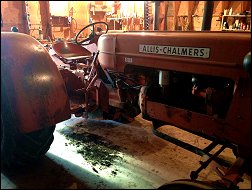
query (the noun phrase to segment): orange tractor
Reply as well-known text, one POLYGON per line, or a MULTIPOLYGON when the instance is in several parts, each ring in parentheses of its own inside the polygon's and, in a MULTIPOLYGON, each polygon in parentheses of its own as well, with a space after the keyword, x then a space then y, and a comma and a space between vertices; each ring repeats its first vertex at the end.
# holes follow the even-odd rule
MULTIPOLYGON (((101 35, 94 34, 80 42, 77 35, 75 42, 59 42, 53 44, 49 51, 36 40, 26 34, 1 32, 1 152, 2 166, 12 166, 26 164, 39 159, 46 153, 53 141, 53 132, 57 123, 68 119, 73 115, 87 117, 88 113, 98 108, 102 110, 104 118, 126 122, 141 114, 143 118, 153 122, 153 133, 200 156, 207 155, 208 159, 201 163, 201 167, 191 173, 189 180, 179 180, 163 185, 160 189, 180 187, 185 188, 191 187, 206 188, 213 187, 231 189, 237 186, 250 164, 251 153, 251 33, 239 32, 232 33, 218 32, 175 32, 141 31, 108 32, 106 23, 106 32, 101 35), (164 125, 172 125, 189 132, 207 139, 213 142, 202 150, 196 147, 160 132, 158 128, 164 125), (208 166, 213 160, 226 167, 225 171, 220 172, 220 180, 212 182, 203 182, 197 180, 199 172, 208 166), (231 148, 238 159, 231 165, 217 156, 226 148, 231 148), (87 41, 94 41, 99 37, 96 50, 90 51, 87 44, 82 44, 87 41), (215 154, 209 154, 218 145, 222 146, 215 154)), ((83 28, 94 27, 96 22, 83 28)))

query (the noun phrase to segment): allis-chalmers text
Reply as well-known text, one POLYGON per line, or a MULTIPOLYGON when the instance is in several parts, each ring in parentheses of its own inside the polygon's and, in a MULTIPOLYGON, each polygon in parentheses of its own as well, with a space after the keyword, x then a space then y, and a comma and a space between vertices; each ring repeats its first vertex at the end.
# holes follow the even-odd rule
POLYGON ((206 48, 190 47, 186 47, 168 46, 150 45, 146 45, 140 44, 139 47, 139 52, 143 53, 152 54, 170 55, 179 56, 195 57, 200 58, 209 58, 210 54, 210 48, 206 48))

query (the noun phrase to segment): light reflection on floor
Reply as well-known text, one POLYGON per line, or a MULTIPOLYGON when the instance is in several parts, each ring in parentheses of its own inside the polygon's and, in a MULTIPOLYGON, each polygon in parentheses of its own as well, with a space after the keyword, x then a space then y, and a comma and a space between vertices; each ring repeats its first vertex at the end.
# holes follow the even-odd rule
MULTIPOLYGON (((54 133, 54 141, 46 155, 46 160, 39 168, 29 169, 28 174, 22 173, 18 177, 8 176, 1 173, 1 189, 31 188, 35 188, 39 187, 44 188, 82 189, 141 189, 153 189, 157 188, 163 184, 178 179, 188 179, 191 171, 197 169, 200 165, 199 163, 200 157, 175 145, 153 135, 151 131, 151 123, 145 121, 138 116, 135 121, 128 125, 117 123, 107 120, 93 120, 91 116, 88 121, 83 118, 76 118, 74 117, 66 121, 58 124, 54 133), (86 122, 87 126, 78 129, 78 133, 87 132, 99 135, 110 141, 114 144, 119 145, 123 148, 118 155, 123 159, 118 159, 109 167, 101 167, 90 164, 82 155, 77 153, 77 148, 69 143, 65 136, 58 131, 67 126, 72 126, 80 122, 86 122)), ((208 167, 201 172, 199 176, 199 180, 210 179, 215 179, 216 175, 208 167)), ((192 140, 191 136, 172 130, 173 135, 180 136, 196 144, 205 145, 204 140, 200 139, 192 140)), ((251 179, 246 177, 243 183, 238 184, 242 190, 251 188, 251 179)), ((233 157, 230 153, 227 155, 233 157)))
POLYGON ((16 189, 17 187, 14 182, 13 183, 10 179, 9 180, 7 176, 2 173, 1 174, 1 189, 16 189))
MULTIPOLYGON (((65 122, 58 125, 55 133, 55 139, 53 144, 48 152, 48 156, 56 162, 59 162, 59 158, 61 158, 61 164, 73 175, 81 180, 86 176, 84 180, 89 182, 90 188, 97 188, 96 184, 103 184, 101 188, 118 188, 127 189, 131 188, 146 189, 151 189, 159 187, 162 184, 166 182, 166 179, 163 179, 158 176, 157 177, 155 172, 151 172, 147 169, 139 167, 139 165, 142 162, 136 160, 129 155, 121 153, 122 160, 118 160, 114 165, 108 168, 104 168, 100 171, 99 167, 95 167, 85 161, 85 160, 80 154, 76 153, 76 146, 65 146, 65 143, 69 141, 61 134, 60 135, 57 131, 66 124, 65 122), (74 164, 82 169, 82 171, 77 171, 67 167, 69 166, 64 163, 64 159, 74 164), (87 177, 90 175, 95 175, 97 178, 87 177), (112 171, 117 171, 115 176, 112 171)), ((74 124, 84 119, 76 118, 76 121, 71 120, 74 124)))

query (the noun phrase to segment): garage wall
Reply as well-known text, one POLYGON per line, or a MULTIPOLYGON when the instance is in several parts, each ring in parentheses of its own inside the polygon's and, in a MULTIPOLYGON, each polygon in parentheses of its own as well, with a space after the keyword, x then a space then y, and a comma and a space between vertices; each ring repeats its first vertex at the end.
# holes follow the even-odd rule
MULTIPOLYGON (((49 9, 50 15, 53 19, 51 21, 50 26, 51 24, 52 37, 53 39, 60 38, 68 39, 73 38, 78 31, 88 24, 89 20, 89 14, 87 10, 87 2, 85 1, 53 1, 49 1, 49 9)), ((32 34, 36 37, 38 37, 38 27, 41 26, 41 22, 40 5, 39 1, 29 1, 28 6, 29 4, 30 17, 32 27, 33 25, 34 31, 32 34)))
MULTIPOLYGON (((53 1, 49 1, 50 7, 50 16, 55 16, 56 20, 66 17, 66 24, 63 25, 50 23, 53 38, 63 38, 68 39, 72 38, 85 26, 89 23, 91 18, 94 21, 109 21, 112 27, 114 22, 107 20, 106 13, 110 13, 117 17, 123 17, 126 9, 128 16, 134 17, 133 21, 132 18, 121 20, 121 29, 136 30, 143 30, 143 21, 144 9, 141 5, 141 2, 136 2, 132 1, 133 4, 129 5, 125 5, 126 1, 116 1, 120 6, 115 14, 112 5, 114 1, 53 1)), ((163 1, 160 5, 160 25, 159 30, 166 30, 170 31, 177 30, 193 30, 197 31, 201 30, 204 10, 205 1, 163 1)), ((10 28, 14 25, 18 27, 20 32, 27 33, 36 38, 39 38, 39 28, 42 28, 44 35, 45 33, 45 26, 42 26, 40 8, 41 10, 41 2, 37 1, 1 1, 1 10, 3 25, 0 31, 10 31, 10 28)), ((245 10, 251 11, 251 1, 214 1, 214 6, 211 30, 216 31, 220 30, 221 22, 221 14, 223 14, 224 9, 230 9, 232 6, 233 14, 241 13, 245 10)), ((153 5, 150 12, 151 14, 151 21, 153 22, 153 5)))
MULTIPOLYGON (((40 4, 39 1, 1 1, 1 11, 3 23, 3 26, 1 27, 1 31, 10 31, 11 27, 15 25, 19 28, 19 32, 27 33, 36 38, 39 39, 39 28, 43 29, 42 28, 40 8, 40 4), (29 23, 27 23, 27 12, 29 15, 29 23), (30 30, 27 30, 30 23, 30 30), (27 7, 25 6, 25 2, 27 3, 27 7)), ((60 26, 53 26, 52 28, 53 38, 70 38, 74 37, 76 32, 77 32, 89 23, 89 19, 88 2, 86 1, 67 1, 62 3, 62 1, 58 2, 54 1, 50 10, 51 15, 60 16, 70 16, 73 18, 71 23, 68 27, 60 26)))
POLYGON ((23 1, 1 1, 1 10, 2 24, 1 31, 11 31, 11 27, 13 26, 17 26, 20 32, 25 33, 29 32, 27 30, 26 16, 24 13, 25 2, 23 1))
MULTIPOLYGON (((201 30, 203 18, 205 1, 168 1, 167 20, 167 29, 168 31, 179 30, 190 30, 199 31, 201 30)), ((233 12, 233 14, 237 14, 243 12, 244 10, 251 11, 251 2, 249 1, 214 1, 214 6, 211 25, 211 31, 217 31, 221 30, 221 16, 223 13, 224 9, 228 9, 232 8, 233 12)), ((161 6, 165 6, 162 3, 161 6)))
POLYGON ((55 38, 63 38, 67 39, 72 38, 85 26, 90 23, 89 22, 89 17, 88 6, 88 2, 84 1, 66 1, 62 4, 61 2, 54 1, 50 1, 50 9, 51 15, 57 16, 70 17, 71 17, 71 20, 69 20, 69 25, 67 26, 58 26, 56 25, 52 27, 52 31, 54 39, 55 38))
POLYGON ((38 1, 28 1, 27 4, 28 11, 27 9, 29 16, 30 23, 29 21, 30 27, 30 35, 36 38, 39 38, 39 27, 42 28, 41 17, 40 10, 40 6, 38 1))

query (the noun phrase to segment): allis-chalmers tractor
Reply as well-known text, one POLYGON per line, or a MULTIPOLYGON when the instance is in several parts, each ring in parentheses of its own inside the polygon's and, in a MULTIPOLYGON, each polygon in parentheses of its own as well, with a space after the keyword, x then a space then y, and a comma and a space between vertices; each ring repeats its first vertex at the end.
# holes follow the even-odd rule
POLYGON ((74 42, 55 41, 51 47, 46 48, 38 41, 26 34, 6 32, 1 32, 1 162, 3 167, 23 165, 36 161, 47 152, 53 140, 53 134, 56 124, 69 118, 73 115, 87 117, 89 113, 98 108, 102 110, 104 119, 109 119, 123 121, 129 121, 139 114, 145 119, 153 122, 153 132, 160 137, 202 156, 206 155, 208 159, 202 162, 198 170, 192 171, 188 180, 178 180, 163 185, 159 189, 172 188, 178 188, 187 189, 191 187, 204 188, 223 188, 229 189, 236 188, 244 173, 250 173, 249 169, 251 158, 251 34, 244 32, 212 32, 208 31, 194 32, 128 31, 109 31, 106 24, 106 32, 100 36, 94 33, 84 40, 79 41, 81 32, 98 23, 93 23, 82 29, 78 34, 74 42), (158 128, 165 125, 171 125, 212 141, 204 150, 162 133, 158 128), (201 181, 197 180, 199 172, 208 166, 212 160, 224 166, 219 171, 220 180, 214 181, 201 181), (217 156, 226 148, 231 148, 237 160, 231 164, 217 156), (97 42, 98 36, 97 50, 92 51, 88 49, 91 42, 97 42), (213 154, 209 153, 217 146, 221 147, 213 154))

